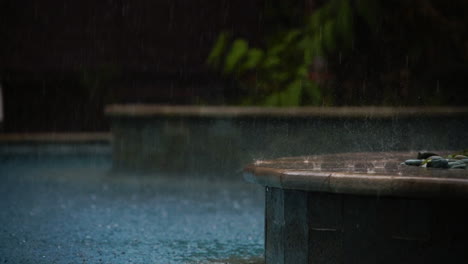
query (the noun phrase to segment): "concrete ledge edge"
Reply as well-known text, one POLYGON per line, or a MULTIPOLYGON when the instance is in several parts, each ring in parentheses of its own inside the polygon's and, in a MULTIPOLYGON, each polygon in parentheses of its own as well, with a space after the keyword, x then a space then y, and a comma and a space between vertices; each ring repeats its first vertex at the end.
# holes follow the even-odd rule
POLYGON ((440 107, 375 107, 371 106, 359 107, 251 107, 229 106, 178 106, 147 104, 114 104, 105 107, 105 114, 110 117, 143 117, 172 116, 203 117, 258 117, 262 116, 267 117, 323 117, 338 118, 342 117, 349 118, 386 118, 401 117, 424 116, 429 117, 438 116, 442 117, 447 116, 468 116, 468 107, 452 107, 448 106, 440 107))

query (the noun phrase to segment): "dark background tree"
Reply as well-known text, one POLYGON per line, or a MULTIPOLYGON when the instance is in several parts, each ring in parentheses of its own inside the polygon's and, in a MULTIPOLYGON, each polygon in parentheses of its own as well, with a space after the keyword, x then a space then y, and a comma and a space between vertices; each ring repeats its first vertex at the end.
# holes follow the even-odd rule
POLYGON ((287 6, 286 1, 270 0, 265 9, 264 42, 259 46, 252 45, 247 39, 224 32, 220 36, 209 58, 211 64, 238 79, 247 99, 238 101, 251 104, 286 106, 291 105, 466 105, 468 96, 464 92, 468 75, 468 20, 465 15, 468 10, 468 2, 461 0, 450 1, 430 0, 407 1, 343 0, 288 2, 293 7, 287 6), (297 6, 301 6, 306 12, 298 12, 297 6))
POLYGON ((375 28, 370 27, 361 21, 357 21, 360 27, 356 27, 355 43, 351 52, 342 57, 341 64, 336 53, 330 57, 332 71, 336 76, 336 81, 333 89, 337 105, 348 104, 379 104, 402 105, 468 105, 467 83, 468 79, 468 17, 464 14, 468 13, 468 2, 461 0, 450 1, 430 0, 405 1, 400 0, 392 1, 378 1, 380 5, 379 15, 376 19, 375 28))
POLYGON ((262 6, 262 1, 201 0, 197 1, 175 0, 143 0, 139 1, 123 0, 95 1, 91 0, 0 0, 0 80, 3 86, 5 111, 4 130, 10 132, 32 131, 105 130, 109 128, 102 113, 105 102, 143 102, 173 104, 183 104, 203 102, 222 103, 234 90, 231 82, 220 77, 207 67, 205 62, 214 41, 221 30, 227 28, 237 35, 254 39, 260 29, 261 18, 258 13, 262 6))
POLYGON ((265 49, 278 42, 292 30, 307 29, 308 33, 321 38, 321 42, 302 45, 302 52, 308 47, 314 47, 320 56, 304 69, 299 69, 300 77, 311 82, 319 93, 297 94, 287 97, 294 105, 466 105, 468 101, 466 90, 468 71, 468 22, 465 15, 468 11, 468 2, 463 0, 446 1, 438 0, 393 1, 352 0, 261 0, 249 1, 207 0, 195 1, 175 0, 141 1, 119 0, 100 1, 44 0, 1 0, 0 5, 0 79, 3 89, 5 119, 3 124, 5 132, 105 130, 109 128, 101 110, 108 103, 221 104, 263 104, 272 91, 280 94, 287 87, 272 81, 261 89, 256 89, 262 77, 287 72, 296 61, 304 61, 304 55, 293 50, 299 35, 295 35, 281 53, 292 58, 287 63, 279 62, 274 70, 249 69, 245 74, 223 74, 207 66, 206 61, 220 32, 228 31, 232 39, 244 39, 249 48, 265 49), (329 26, 338 21, 351 21, 351 28, 341 27, 329 26), (345 8, 324 12, 320 10, 331 3, 345 8), (323 32, 332 37, 325 44, 323 32), (321 17, 311 22, 310 17, 321 17))

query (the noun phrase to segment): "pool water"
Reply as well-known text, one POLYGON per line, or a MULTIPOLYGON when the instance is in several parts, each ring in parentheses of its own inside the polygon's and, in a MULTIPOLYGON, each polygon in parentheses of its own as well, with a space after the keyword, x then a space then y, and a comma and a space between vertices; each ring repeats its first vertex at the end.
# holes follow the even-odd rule
POLYGON ((171 176, 116 172, 112 172, 110 155, 56 155, 9 155, 0 157, 0 263, 260 263, 263 252, 264 206, 263 190, 257 186, 246 184, 238 180, 191 179, 171 176))

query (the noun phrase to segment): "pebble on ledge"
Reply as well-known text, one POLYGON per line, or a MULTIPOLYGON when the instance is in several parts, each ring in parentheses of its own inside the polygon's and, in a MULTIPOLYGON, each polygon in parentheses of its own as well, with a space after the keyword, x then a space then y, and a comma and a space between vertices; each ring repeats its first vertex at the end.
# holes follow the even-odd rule
POLYGON ((427 167, 436 168, 460 169, 466 169, 468 164, 468 156, 459 154, 450 155, 446 158, 440 156, 434 153, 428 152, 418 152, 417 159, 412 159, 406 160, 403 164, 411 166, 427 167))

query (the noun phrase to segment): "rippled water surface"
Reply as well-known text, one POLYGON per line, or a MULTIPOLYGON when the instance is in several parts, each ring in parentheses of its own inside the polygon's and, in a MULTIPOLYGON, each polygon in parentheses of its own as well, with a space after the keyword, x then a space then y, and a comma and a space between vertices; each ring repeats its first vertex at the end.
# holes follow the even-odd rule
POLYGON ((263 250, 263 190, 259 187, 235 181, 200 179, 189 179, 171 176, 112 172, 110 157, 106 155, 89 156, 85 155, 47 155, 38 157, 30 155, 0 156, 0 263, 260 263, 263 250))

